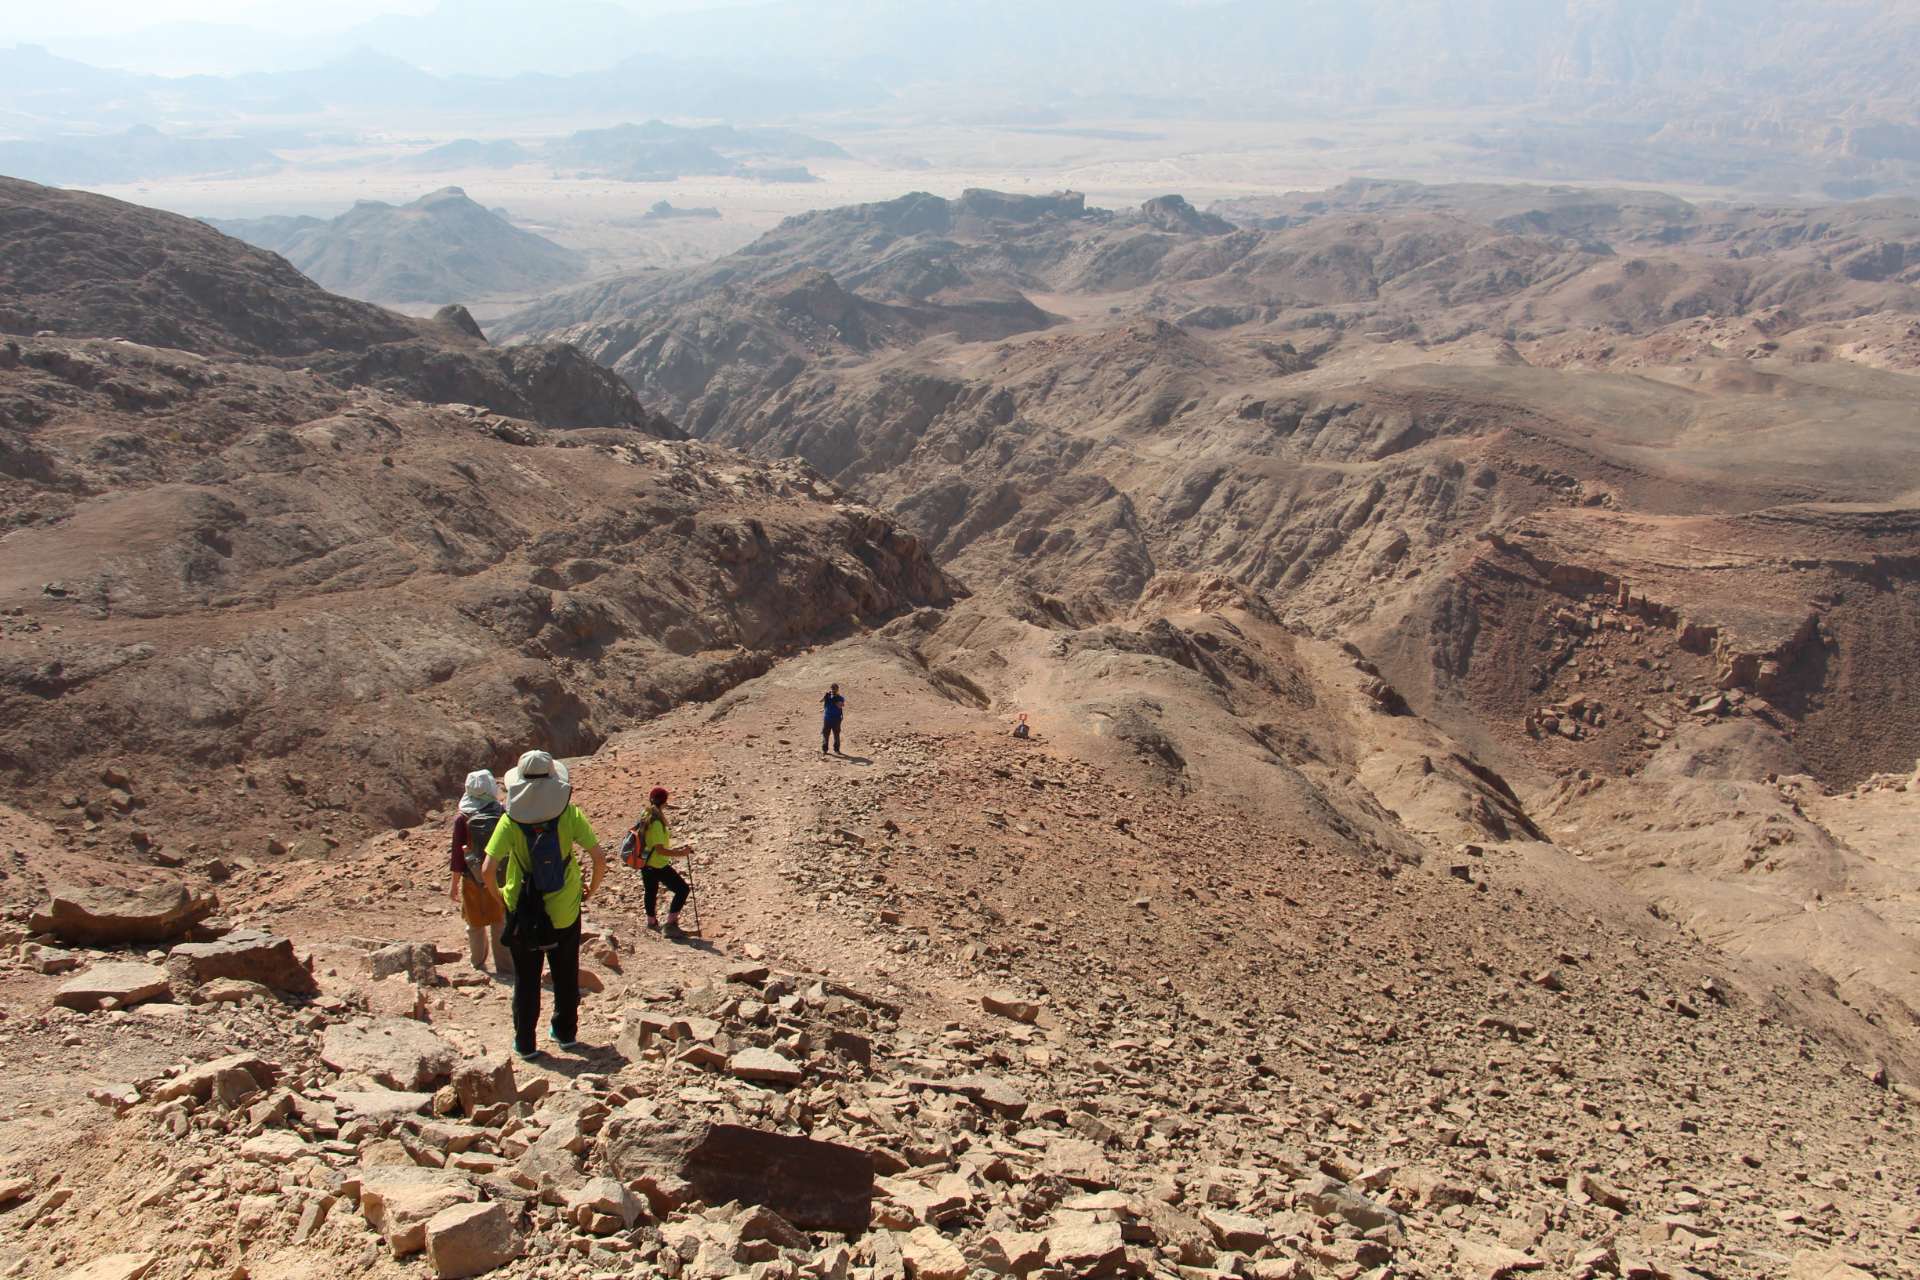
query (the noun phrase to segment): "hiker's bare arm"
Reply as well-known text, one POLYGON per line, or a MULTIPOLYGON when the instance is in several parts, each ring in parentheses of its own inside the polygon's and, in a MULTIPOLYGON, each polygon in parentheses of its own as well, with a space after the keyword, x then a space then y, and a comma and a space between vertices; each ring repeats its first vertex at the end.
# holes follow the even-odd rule
POLYGON ((504 895, 500 882, 502 861, 489 857, 485 863, 486 869, 485 883, 497 901, 504 907, 505 903, 504 895))
POLYGON ((585 899, 592 899, 597 893, 606 870, 606 858, 599 845, 588 847, 587 851, 591 859, 592 867, 591 879, 584 895, 585 899))
POLYGON ((461 883, 462 877, 461 873, 455 872, 451 874, 450 899, 456 903, 460 901, 461 895, 461 883))

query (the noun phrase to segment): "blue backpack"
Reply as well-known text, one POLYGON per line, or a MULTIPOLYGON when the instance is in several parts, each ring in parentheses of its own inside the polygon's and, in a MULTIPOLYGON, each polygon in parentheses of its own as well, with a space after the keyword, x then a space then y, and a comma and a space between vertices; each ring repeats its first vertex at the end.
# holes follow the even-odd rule
POLYGON ((519 823, 527 844, 530 867, 529 880, 533 889, 543 897, 561 890, 565 885, 567 873, 567 860, 562 850, 558 832, 559 818, 537 824, 519 823))

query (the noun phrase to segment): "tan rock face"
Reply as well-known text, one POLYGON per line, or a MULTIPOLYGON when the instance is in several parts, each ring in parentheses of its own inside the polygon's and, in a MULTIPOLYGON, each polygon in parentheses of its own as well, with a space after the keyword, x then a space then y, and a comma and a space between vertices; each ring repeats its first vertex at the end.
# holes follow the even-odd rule
POLYGON ((482 1109, 516 1101, 518 1095, 511 1058, 503 1053, 494 1057, 462 1061, 453 1071, 451 1083, 457 1094, 462 1111, 469 1116, 482 1109))
POLYGON ((465 1176, 456 1172, 410 1166, 378 1166, 361 1171, 360 1206, 368 1225, 383 1237, 395 1258, 402 1257, 425 1248, 428 1222, 443 1210, 476 1200, 477 1192, 465 1176))
POLYGON ((425 990, 403 975, 397 975, 370 983, 365 993, 369 1015, 383 1019, 400 1018, 423 1022, 429 1021, 429 1004, 425 990))
POLYGON ((249 1092, 271 1084, 278 1076, 277 1068, 259 1057, 247 1054, 237 1054, 199 1064, 159 1086, 153 1096, 161 1102, 190 1097, 202 1103, 243 1090, 249 1092))
POLYGON ((508 1264, 521 1253, 521 1243, 505 1208, 497 1202, 481 1204, 462 1204, 446 1207, 427 1220, 424 1230, 427 1260, 438 1280, 467 1280, 508 1264))
POLYGON ((1040 1004, 1008 992, 987 993, 981 997, 981 1005, 988 1012, 1023 1023, 1034 1023, 1039 1016, 1040 1004))
POLYGON ((1209 1209, 1201 1213, 1201 1219, 1212 1233, 1220 1247, 1237 1252, 1254 1253, 1268 1241, 1268 1229, 1257 1219, 1223 1210, 1209 1209))
POLYGON ((338 1106, 353 1117, 378 1125, 385 1125, 427 1112, 432 1102, 433 1094, 382 1089, 378 1090, 340 1090, 334 1092, 333 1097, 338 1106))
POLYGON ((568 1194, 562 1211, 577 1225, 600 1236, 630 1229, 643 1212, 643 1206, 621 1182, 610 1178, 594 1178, 568 1194))
POLYGON ((1045 1233, 1049 1262, 1077 1275, 1094 1276, 1115 1274, 1125 1261, 1124 1240, 1120 1226, 1115 1223, 1091 1223, 1056 1227, 1045 1233))
POLYGON ((967 1260, 955 1245, 933 1227, 920 1227, 899 1239, 899 1248, 913 1280, 965 1280, 970 1270, 967 1260))

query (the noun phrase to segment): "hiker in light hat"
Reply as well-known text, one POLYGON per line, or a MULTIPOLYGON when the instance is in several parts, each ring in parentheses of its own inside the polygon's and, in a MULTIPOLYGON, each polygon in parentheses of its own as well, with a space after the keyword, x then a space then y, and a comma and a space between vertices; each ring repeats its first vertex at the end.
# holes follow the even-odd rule
POLYGON ((548 1033, 563 1052, 576 1049, 582 904, 597 893, 607 866, 599 842, 586 817, 574 803, 567 768, 545 751, 527 751, 505 778, 506 818, 497 825, 487 847, 490 882, 509 916, 505 936, 513 956, 515 981, 513 1004, 516 1053, 525 1060, 539 1056, 535 1033, 540 1012, 542 967, 551 971, 555 1005, 548 1033), (576 847, 584 849, 591 858, 592 876, 584 885, 576 847))
POLYGON ((490 943, 494 970, 504 975, 513 972, 512 956, 502 940, 506 911, 484 875, 485 850, 495 828, 504 815, 497 782, 490 770, 480 769, 468 774, 452 829, 450 898, 459 908, 468 932, 469 957, 473 968, 485 973, 490 943))

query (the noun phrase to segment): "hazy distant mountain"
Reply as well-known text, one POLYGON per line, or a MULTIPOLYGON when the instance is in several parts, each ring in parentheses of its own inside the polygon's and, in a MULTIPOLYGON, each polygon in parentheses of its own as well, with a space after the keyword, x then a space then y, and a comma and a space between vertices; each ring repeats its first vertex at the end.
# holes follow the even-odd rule
POLYGON ((584 272, 582 256, 512 224, 470 199, 460 188, 449 186, 401 207, 367 200, 333 220, 282 217, 239 220, 206 220, 220 231, 281 254, 312 279, 334 291, 365 300, 400 303, 447 303, 494 295, 540 291, 571 282, 584 272))
POLYGON ((397 111, 420 118, 450 112, 471 119, 511 120, 522 128, 527 119, 654 114, 714 118, 765 118, 877 105, 887 101, 887 91, 870 78, 795 65, 745 72, 707 60, 661 59, 649 53, 628 57, 610 69, 564 75, 526 74, 503 79, 474 76, 440 77, 371 47, 357 47, 299 71, 256 72, 232 76, 164 77, 103 69, 54 55, 41 46, 0 47, 0 120, 11 115, 31 123, 35 131, 137 124, 159 119, 268 127, 292 121, 338 130, 350 120, 390 127, 397 111))
MULTIPOLYGON (((1389 0, 1226 0, 1206 5, 1160 0, 774 0, 651 17, 603 0, 556 0, 532 20, 518 0, 445 0, 428 13, 385 16, 325 39, 283 36, 286 54, 324 60, 361 47, 444 76, 501 77, 536 71, 565 106, 625 62, 626 110, 658 110, 655 84, 631 74, 636 65, 679 68, 675 90, 700 92, 699 69, 720 80, 751 76, 825 89, 834 80, 877 81, 893 92, 931 85, 967 85, 976 97, 1067 100, 1121 94, 1171 101, 1202 100, 1211 111, 1256 102, 1323 100, 1417 104, 1559 99, 1629 102, 1654 93, 1690 102, 1805 99, 1838 108, 1911 109, 1919 102, 1909 69, 1920 54, 1920 7, 1908 0, 1389 0)), ((195 32, 265 71, 286 63, 242 28, 158 27, 150 38, 162 49, 195 32)), ((60 52, 114 54, 115 42, 69 42, 60 52)), ((789 110, 816 105, 804 94, 788 101, 789 110)), ((745 115, 740 104, 710 114, 745 115)))
POLYGON ((980 68, 992 66, 996 83, 1029 83, 1057 96, 1134 91, 1166 97, 1205 96, 1216 106, 1236 95, 1331 97, 1349 101, 1470 102, 1575 97, 1613 100, 1651 91, 1695 100, 1727 92, 1746 99, 1804 95, 1833 105, 1916 100, 1909 69, 1920 50, 1920 7, 1907 0, 1416 0, 1236 0, 1198 7, 1159 0, 947 0, 915 5, 883 0, 780 0, 773 4, 665 17, 649 26, 649 47, 667 57, 722 49, 729 64, 744 68, 797 64, 866 70, 884 65, 895 83, 977 80, 980 68))
POLYGON ((801 166, 779 162, 816 158, 846 157, 847 152, 832 143, 783 129, 738 129, 725 125, 680 128, 657 120, 641 124, 624 124, 610 128, 580 131, 552 145, 548 154, 555 164, 589 169, 623 181, 668 181, 681 176, 747 176, 772 181, 811 181, 813 176, 801 166))
POLYGON ((353 44, 377 49, 441 74, 515 75, 520 73, 595 70, 606 69, 649 45, 650 20, 631 9, 598 0, 565 0, 541 5, 538 20, 531 20, 523 0, 445 0, 427 14, 391 14, 354 26, 341 38, 353 44))
POLYGON ((253 142, 231 138, 172 138, 149 126, 137 126, 122 133, 103 136, 71 135, 24 141, 0 142, 0 173, 50 185, 92 185, 210 174, 255 174, 275 170, 282 164, 278 156, 253 142))
POLYGON ((401 167, 421 173, 448 172, 475 169, 495 169, 512 168, 533 158, 533 153, 520 144, 511 140, 481 141, 469 138, 463 138, 432 148, 401 161, 401 167))
MULTIPOLYGON (((830 113, 883 111, 896 119, 1043 127, 1129 118, 1289 119, 1358 111, 1422 112, 1498 108, 1509 118, 1456 140, 1480 156, 1463 162, 1476 174, 1808 188, 1851 194, 1920 187, 1920 0, 1361 0, 1048 0, 779 0, 639 20, 619 4, 561 0, 534 20, 509 0, 447 0, 429 13, 366 23, 339 42, 310 44, 317 69, 169 79, 98 70, 28 47, 0 53, 0 120, 33 121, 33 130, 81 131, 162 119, 230 133, 236 121, 305 127, 425 128, 456 114, 464 131, 525 133, 528 123, 658 116, 791 121, 830 113), (547 67, 502 78, 488 72, 547 67)), ((729 171, 698 147, 738 161, 725 144, 701 137, 638 141, 623 157, 584 163, 635 176, 729 171)), ((802 177, 790 157, 754 170, 761 177, 802 177)))
POLYGON ((286 249, 303 233, 328 226, 330 220, 306 215, 274 215, 248 219, 227 219, 205 218, 199 220, 228 235, 260 248, 268 249, 286 256, 286 249))
POLYGON ((101 67, 168 76, 217 75, 250 72, 294 70, 312 64, 316 51, 312 42, 290 39, 286 31, 231 23, 185 21, 159 24, 61 40, 60 51, 64 56, 101 67))

